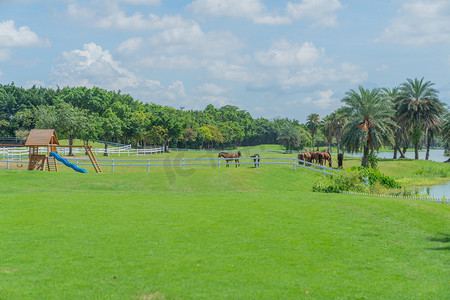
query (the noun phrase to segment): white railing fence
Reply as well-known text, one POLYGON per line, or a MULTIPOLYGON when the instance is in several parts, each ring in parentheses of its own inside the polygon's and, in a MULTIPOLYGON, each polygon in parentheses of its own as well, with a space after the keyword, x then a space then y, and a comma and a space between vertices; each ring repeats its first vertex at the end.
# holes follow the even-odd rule
MULTIPOLYGON (((92 148, 92 152, 96 155, 104 155, 106 152, 107 156, 114 154, 119 156, 123 155, 125 156, 136 155, 147 155, 160 154, 165 152, 165 148, 163 147, 144 149, 133 149, 127 146, 122 147, 109 147, 105 150, 104 148, 92 148)), ((29 156, 29 149, 26 147, 0 147, 0 156, 4 157, 29 156)), ((70 148, 66 147, 58 147, 57 152, 63 156, 69 155, 70 148)), ((72 148, 73 155, 85 155, 85 150, 82 148, 72 148)), ((47 147, 39 147, 39 154, 47 154, 47 147)))

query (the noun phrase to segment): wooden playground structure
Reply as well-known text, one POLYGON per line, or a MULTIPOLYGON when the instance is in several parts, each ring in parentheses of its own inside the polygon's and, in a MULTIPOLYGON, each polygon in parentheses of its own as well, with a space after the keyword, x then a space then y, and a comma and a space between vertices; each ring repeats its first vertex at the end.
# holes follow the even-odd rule
POLYGON ((29 159, 28 170, 49 171, 58 171, 58 167, 57 160, 61 161, 68 166, 79 172, 86 173, 86 170, 78 168, 77 166, 60 157, 56 152, 58 147, 73 148, 77 147, 80 148, 84 148, 94 168, 97 173, 102 173, 101 169, 92 151, 92 146, 86 145, 60 145, 56 133, 55 129, 32 129, 24 145, 29 148, 29 159), (39 154, 39 147, 47 147, 47 154, 39 154))

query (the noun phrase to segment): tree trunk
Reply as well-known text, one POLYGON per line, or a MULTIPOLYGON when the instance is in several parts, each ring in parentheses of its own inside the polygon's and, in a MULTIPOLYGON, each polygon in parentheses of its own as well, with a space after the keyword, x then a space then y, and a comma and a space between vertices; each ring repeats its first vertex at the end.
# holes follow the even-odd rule
POLYGON ((364 150, 363 155, 361 166, 367 168, 368 166, 368 158, 369 152, 369 148, 366 144, 366 146, 364 146, 364 150))
POLYGON ((394 150, 393 159, 397 159, 397 146, 398 148, 397 144, 397 142, 394 147, 394 150))
POLYGON ((419 155, 418 151, 419 143, 416 143, 414 144, 415 158, 413 159, 417 160, 419 159, 419 155))
MULTIPOLYGON (((73 144, 73 137, 69 135, 69 146, 72 146, 73 144)), ((72 156, 73 154, 72 147, 69 147, 69 156, 72 156)))
POLYGON ((428 137, 427 136, 427 140, 426 155, 425 160, 429 160, 429 155, 431 144, 431 139, 428 137))

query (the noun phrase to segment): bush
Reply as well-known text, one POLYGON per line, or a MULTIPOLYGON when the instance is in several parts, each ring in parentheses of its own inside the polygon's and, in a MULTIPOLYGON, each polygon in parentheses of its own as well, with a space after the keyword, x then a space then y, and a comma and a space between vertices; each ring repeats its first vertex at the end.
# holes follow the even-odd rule
POLYGON ((378 157, 375 155, 368 155, 368 164, 370 168, 377 170, 378 168, 378 157))
POLYGON ((320 179, 315 182, 313 186, 313 192, 335 193, 339 193, 341 191, 346 191, 361 192, 365 190, 365 185, 361 183, 363 177, 357 172, 351 171, 347 171, 340 174, 336 175, 331 178, 326 178, 320 179))
POLYGON ((425 168, 421 168, 414 171, 414 172, 416 175, 420 175, 424 177, 428 176, 433 177, 439 177, 444 178, 449 176, 448 171, 446 168, 432 167, 427 167, 425 168))
POLYGON ((383 174, 378 170, 372 168, 356 167, 352 167, 348 170, 355 171, 356 171, 360 173, 362 177, 368 178, 369 182, 369 185, 372 185, 378 182, 379 183, 384 187, 389 188, 401 188, 401 186, 392 178, 388 176, 383 174))

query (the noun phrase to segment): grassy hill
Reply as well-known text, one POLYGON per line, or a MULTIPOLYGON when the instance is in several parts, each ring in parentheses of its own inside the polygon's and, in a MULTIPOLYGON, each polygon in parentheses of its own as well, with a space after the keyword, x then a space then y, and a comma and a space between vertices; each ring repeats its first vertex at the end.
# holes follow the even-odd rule
MULTIPOLYGON (((442 299, 448 296, 450 212, 447 205, 407 200, 335 194, 311 193, 311 186, 318 175, 308 170, 293 171, 291 167, 275 166, 255 168, 243 166, 239 168, 198 167, 194 168, 156 167, 149 172, 133 169, 119 169, 115 172, 79 174, 66 168, 57 173, 0 169, 0 299, 252 299, 345 298, 442 299)), ((398 170, 405 168, 401 163, 386 165, 385 170, 400 176, 398 170)), ((165 157, 179 157, 179 153, 169 153, 165 157)), ((406 175, 415 176, 414 171, 402 171, 406 175)))

